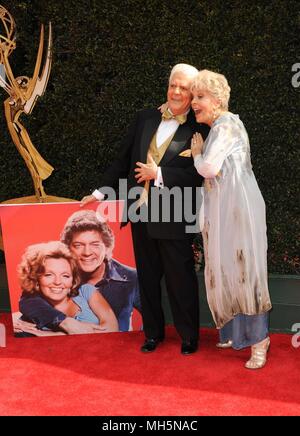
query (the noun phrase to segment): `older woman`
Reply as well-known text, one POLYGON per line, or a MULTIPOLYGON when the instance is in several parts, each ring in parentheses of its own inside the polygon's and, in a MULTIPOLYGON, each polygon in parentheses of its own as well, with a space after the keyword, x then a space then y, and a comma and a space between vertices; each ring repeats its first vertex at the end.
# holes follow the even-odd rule
MULTIPOLYGON (((66 245, 59 241, 52 241, 52 242, 37 244, 29 246, 24 254, 18 269, 20 282, 23 293, 23 297, 31 297, 35 294, 39 294, 50 304, 58 310, 80 322, 87 323, 87 332, 107 332, 118 331, 118 323, 113 311, 107 302, 94 286, 87 284, 80 286, 80 282, 77 263, 66 245)), ((29 333, 40 335, 34 327, 29 329, 29 333)))
POLYGON ((249 370, 264 367, 270 342, 268 335, 268 312, 271 308, 267 279, 267 264, 266 260, 267 246, 265 212, 265 205, 251 166, 249 140, 244 126, 238 115, 228 112, 228 105, 230 94, 230 88, 224 76, 207 70, 199 72, 192 86, 193 97, 192 104, 197 122, 208 124, 211 128, 209 135, 204 143, 199 134, 194 135, 192 142, 192 150, 195 168, 205 178, 204 187, 204 199, 202 207, 203 226, 202 230, 205 255, 205 279, 208 301, 216 325, 220 330, 220 343, 216 345, 221 348, 231 347, 238 349, 251 346, 251 357, 245 365, 249 370))

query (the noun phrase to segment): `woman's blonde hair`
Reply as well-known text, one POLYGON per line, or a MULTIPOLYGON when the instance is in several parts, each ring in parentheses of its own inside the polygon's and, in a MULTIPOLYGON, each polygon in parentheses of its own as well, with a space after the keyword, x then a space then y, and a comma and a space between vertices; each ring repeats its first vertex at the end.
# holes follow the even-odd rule
POLYGON ((70 293, 70 297, 78 295, 78 288, 80 284, 80 279, 78 265, 67 246, 63 243, 59 241, 51 241, 51 242, 35 244, 28 247, 22 257, 21 262, 18 266, 18 275, 21 288, 24 293, 32 294, 40 292, 39 285, 39 280, 45 271, 45 262, 47 258, 61 259, 65 259, 70 265, 73 279, 70 293))
POLYGON ((215 97, 220 103, 220 108, 227 111, 230 97, 230 93, 231 89, 225 76, 224 75, 207 70, 201 70, 198 74, 193 81, 191 88, 192 91, 196 90, 203 90, 207 91, 215 97))

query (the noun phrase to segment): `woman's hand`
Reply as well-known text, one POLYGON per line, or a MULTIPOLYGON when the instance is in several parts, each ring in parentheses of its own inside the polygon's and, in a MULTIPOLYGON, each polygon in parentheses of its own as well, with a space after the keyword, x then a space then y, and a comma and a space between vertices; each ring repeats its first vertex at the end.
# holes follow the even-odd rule
POLYGON ((89 300, 89 304, 91 309, 98 318, 100 323, 97 330, 95 329, 94 333, 115 332, 119 331, 119 327, 117 319, 111 307, 101 294, 99 291, 95 291, 91 296, 89 300))
POLYGON ((191 144, 191 149, 193 158, 202 153, 203 147, 204 142, 202 137, 200 133, 195 133, 193 136, 191 144))
POLYGON ((159 105, 158 110, 160 110, 161 113, 164 113, 168 108, 168 102, 163 103, 160 107, 159 105))

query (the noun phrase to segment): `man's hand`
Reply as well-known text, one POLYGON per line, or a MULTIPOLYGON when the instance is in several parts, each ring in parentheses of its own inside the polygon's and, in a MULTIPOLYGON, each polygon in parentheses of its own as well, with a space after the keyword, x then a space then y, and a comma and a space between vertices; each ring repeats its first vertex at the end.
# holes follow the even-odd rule
POLYGON ((149 163, 145 164, 141 163, 142 162, 137 162, 137 167, 139 167, 135 169, 136 174, 135 177, 136 178, 138 183, 140 183, 144 182, 148 180, 156 179, 157 175, 157 165, 153 159, 150 153, 148 153, 148 159, 147 159, 149 163))
POLYGON ((97 201, 96 197, 93 195, 89 195, 84 197, 83 197, 80 203, 80 207, 82 207, 90 203, 97 201))
POLYGON ((191 149, 193 158, 202 153, 203 146, 204 142, 202 137, 200 133, 195 133, 193 136, 191 144, 191 149))
POLYGON ((108 330, 104 327, 103 329, 100 325, 91 323, 83 322, 81 322, 70 317, 67 317, 60 323, 59 327, 63 330, 68 334, 81 334, 98 333, 102 333, 108 330))

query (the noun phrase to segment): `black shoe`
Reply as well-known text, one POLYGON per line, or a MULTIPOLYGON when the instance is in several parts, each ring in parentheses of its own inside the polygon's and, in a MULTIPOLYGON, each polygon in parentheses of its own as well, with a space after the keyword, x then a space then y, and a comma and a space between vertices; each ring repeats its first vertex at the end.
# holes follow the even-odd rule
POLYGON ((189 341, 183 341, 181 347, 181 353, 185 355, 188 355, 196 352, 198 348, 198 343, 196 340, 193 340, 189 341))
POLYGON ((155 350, 159 343, 163 341, 163 338, 146 338, 145 342, 141 348, 141 351, 145 353, 152 352, 155 350))

